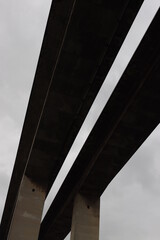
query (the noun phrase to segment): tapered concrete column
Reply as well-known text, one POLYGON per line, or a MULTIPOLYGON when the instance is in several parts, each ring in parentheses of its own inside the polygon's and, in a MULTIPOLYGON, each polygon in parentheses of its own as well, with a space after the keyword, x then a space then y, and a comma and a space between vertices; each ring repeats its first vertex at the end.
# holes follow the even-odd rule
POLYGON ((17 201, 10 228, 7 240, 37 240, 38 238, 41 219, 43 207, 45 199, 45 192, 33 183, 25 176, 24 175, 20 188, 17 201))
POLYGON ((72 221, 71 234, 71 240, 98 240, 99 238, 99 221, 100 203, 100 199, 89 199, 79 194, 78 194, 75 199, 73 211, 72 221))

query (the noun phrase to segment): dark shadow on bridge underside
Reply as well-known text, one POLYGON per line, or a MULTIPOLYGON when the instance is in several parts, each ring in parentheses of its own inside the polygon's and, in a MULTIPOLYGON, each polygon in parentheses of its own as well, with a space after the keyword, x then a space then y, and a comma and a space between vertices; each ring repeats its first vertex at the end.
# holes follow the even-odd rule
POLYGON ((72 211, 74 198, 78 192, 87 197, 93 199, 100 197, 107 186, 111 181, 160 122, 160 109, 159 107, 160 99, 160 35, 156 35, 160 30, 160 10, 152 23, 124 73, 101 115, 66 178, 43 221, 41 225, 39 240, 44 239, 48 240, 50 239, 59 240, 64 238, 69 232, 71 227, 72 211))
MULTIPOLYGON (((104 80, 139 9, 143 1, 139 0, 107 1, 89 1, 75 0, 62 1, 54 0, 52 5, 44 38, 31 95, 25 120, 12 177, 9 189, 1 224, 1 239, 6 240, 18 195, 19 188, 24 174, 28 177, 39 187, 48 194, 51 187, 78 132, 94 99, 104 80)), ((99 125, 107 130, 108 128, 122 112, 125 103, 130 97, 129 91, 125 96, 119 96, 119 93, 115 95, 119 100, 115 100, 112 107, 116 110, 108 120, 108 126, 99 125)), ((93 149, 100 147, 100 142, 97 141, 98 147, 91 141, 92 137, 90 137, 86 146, 87 150, 83 149, 81 155, 85 152, 87 160, 84 166, 88 168, 92 159, 93 149)), ((72 207, 72 202, 66 216, 68 222, 65 229, 60 231, 62 235, 55 235, 54 239, 60 239, 66 235, 70 229, 70 211, 72 207)), ((83 163, 80 167, 78 157, 76 165, 78 167, 77 182, 83 169, 83 163)), ((49 218, 44 231, 43 224, 41 234, 47 231, 51 223, 49 218)), ((105 135, 99 136, 102 143, 105 137, 109 133, 104 131, 105 135)), ((86 178, 86 186, 91 187, 90 178, 86 178)), ((135 70, 131 69, 129 74, 134 78, 135 70)), ((60 224, 56 226, 53 232, 62 227, 60 219, 60 224)), ((122 83, 121 88, 124 92, 126 86, 122 83)), ((55 214, 59 214, 59 205, 55 214)), ((81 188, 84 193, 89 190, 81 188)), ((103 189, 99 189, 97 194, 101 193, 103 189)), ((105 188, 106 182, 100 187, 105 188)), ((99 122, 103 121, 101 116, 99 122)), ((74 166, 73 171, 77 171, 74 166)), ((68 187, 71 187, 70 182, 68 187)), ((95 136, 97 139, 97 132, 95 136)), ((132 86, 130 90, 132 92, 132 86)))

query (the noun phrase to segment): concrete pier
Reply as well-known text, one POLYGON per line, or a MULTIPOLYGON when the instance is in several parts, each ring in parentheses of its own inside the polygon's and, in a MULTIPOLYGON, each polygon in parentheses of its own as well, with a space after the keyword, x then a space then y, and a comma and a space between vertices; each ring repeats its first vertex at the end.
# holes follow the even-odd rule
POLYGON ((45 192, 43 191, 32 182, 25 176, 24 175, 19 192, 18 197, 13 216, 7 240, 37 240, 38 238, 41 219, 42 213, 45 197, 45 192))
POLYGON ((90 199, 78 194, 75 199, 73 211, 72 221, 71 234, 71 240, 98 240, 99 238, 99 221, 100 203, 100 199, 90 199))

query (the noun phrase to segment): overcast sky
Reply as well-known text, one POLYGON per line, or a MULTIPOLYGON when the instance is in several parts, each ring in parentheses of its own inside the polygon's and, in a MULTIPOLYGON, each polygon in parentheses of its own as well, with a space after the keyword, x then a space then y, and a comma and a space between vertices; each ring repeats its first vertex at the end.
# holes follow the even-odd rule
MULTIPOLYGON (((0 94, 0 192, 0 218, 2 214, 11 174, 15 159, 27 105, 37 63, 51 0, 0 0, 0 94)), ((130 239, 143 240, 158 240, 160 235, 160 160, 160 127, 157 128, 143 145, 115 178, 106 190, 101 199, 100 240, 126 240, 130 239)), ((150 0, 152 8, 155 1, 150 0)))

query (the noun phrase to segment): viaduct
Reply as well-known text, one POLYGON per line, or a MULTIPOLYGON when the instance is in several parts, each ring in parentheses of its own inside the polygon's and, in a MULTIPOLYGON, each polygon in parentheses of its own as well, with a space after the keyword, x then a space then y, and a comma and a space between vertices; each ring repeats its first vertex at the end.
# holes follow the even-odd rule
POLYGON ((41 223, 42 212, 45 200, 84 120, 135 18, 143 2, 142 0, 53 0, 44 37, 33 85, 12 175, 0 228, 0 240, 63 240, 71 230, 71 240, 99 240, 99 220, 100 198, 107 186, 159 123, 160 119, 160 17, 160 12, 158 11, 112 94, 109 100, 86 141, 58 192, 42 222, 41 223))

